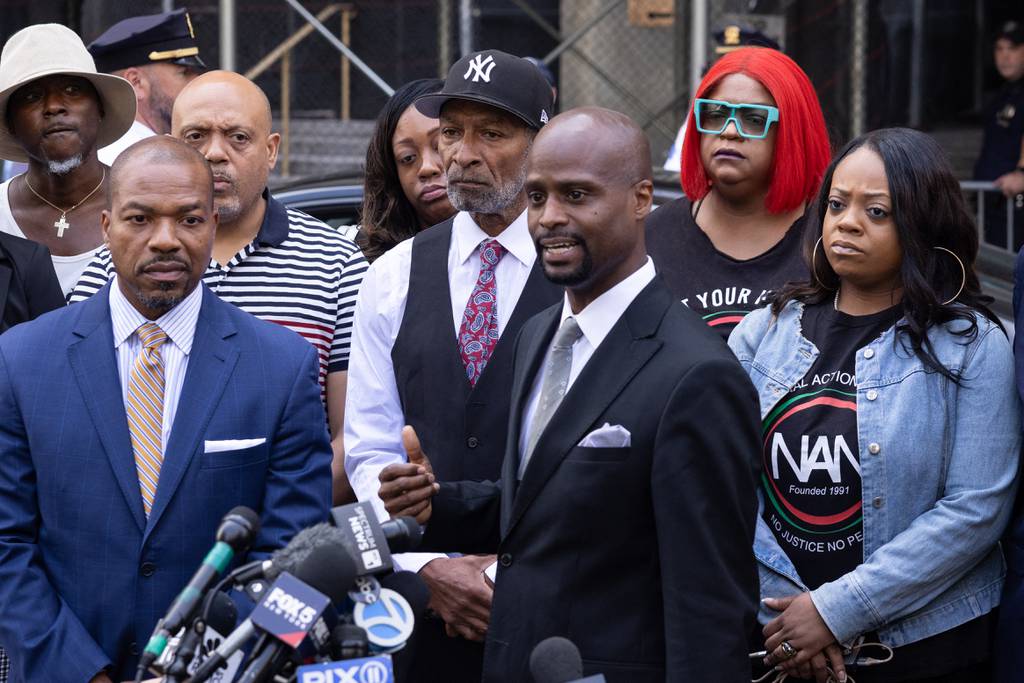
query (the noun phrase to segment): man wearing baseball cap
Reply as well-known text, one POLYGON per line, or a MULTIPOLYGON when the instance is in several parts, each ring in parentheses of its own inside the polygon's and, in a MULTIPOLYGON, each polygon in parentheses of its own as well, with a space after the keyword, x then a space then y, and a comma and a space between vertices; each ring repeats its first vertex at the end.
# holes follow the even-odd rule
MULTIPOLYGON (((527 154, 538 130, 548 121, 552 107, 552 91, 540 71, 528 61, 493 49, 467 55, 452 66, 442 91, 416 100, 422 114, 440 119, 439 151, 448 176, 448 195, 458 214, 402 243, 374 262, 365 276, 356 308, 349 368, 345 434, 346 470, 359 499, 372 501, 383 519, 388 517, 378 497, 378 475, 385 466, 406 460, 401 434, 404 424, 412 425, 433 461, 435 474, 441 480, 496 480, 500 473, 502 448, 507 434, 513 343, 524 321, 557 301, 561 292, 544 277, 527 227, 525 183, 527 154)), ((409 554, 397 556, 401 568, 419 572, 430 589, 432 618, 419 626, 413 666, 417 681, 480 681, 482 666, 482 640, 488 627, 492 587, 484 572, 495 562, 494 556, 449 556, 441 554, 409 554)))
POLYGON ((159 14, 130 17, 115 24, 88 45, 88 49, 95 59, 98 70, 123 77, 132 84, 138 103, 137 113, 132 127, 121 139, 99 151, 99 159, 109 166, 119 153, 138 140, 157 134, 169 134, 171 130, 171 114, 174 101, 184 87, 207 67, 199 56, 199 50, 190 16, 184 8, 159 14))
POLYGON ((105 205, 106 168, 98 159, 95 150, 121 137, 131 125, 137 107, 131 85, 122 78, 98 73, 91 57, 78 35, 60 24, 38 24, 19 31, 5 43, 0 59, 0 158, 29 164, 26 172, 0 185, 0 231, 42 243, 48 248, 64 294, 70 290, 103 242, 99 216, 105 205))

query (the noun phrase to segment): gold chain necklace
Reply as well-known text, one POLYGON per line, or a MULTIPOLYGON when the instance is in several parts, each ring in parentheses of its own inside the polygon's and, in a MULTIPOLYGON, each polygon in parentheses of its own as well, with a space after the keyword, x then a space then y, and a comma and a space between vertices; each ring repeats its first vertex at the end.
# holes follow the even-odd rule
POLYGON ((103 169, 101 180, 98 185, 81 200, 72 207, 65 209, 57 206, 48 200, 35 190, 31 185, 26 174, 23 175, 25 183, 29 190, 40 200, 54 209, 61 212, 60 218, 54 222, 53 227, 57 229, 57 237, 62 239, 64 231, 70 229, 70 223, 67 222, 66 215, 76 209, 95 194, 102 186, 105 179, 105 169, 103 169))

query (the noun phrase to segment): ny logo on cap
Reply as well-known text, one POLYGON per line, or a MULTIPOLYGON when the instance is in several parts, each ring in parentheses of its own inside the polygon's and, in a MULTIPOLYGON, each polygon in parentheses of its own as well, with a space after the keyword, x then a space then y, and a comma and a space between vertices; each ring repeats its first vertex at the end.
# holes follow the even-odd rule
POLYGON ((484 60, 482 55, 478 54, 470 61, 468 69, 464 75, 464 80, 469 80, 471 73, 473 82, 478 82, 482 78, 485 82, 489 83, 491 73, 496 65, 492 56, 488 55, 484 60))

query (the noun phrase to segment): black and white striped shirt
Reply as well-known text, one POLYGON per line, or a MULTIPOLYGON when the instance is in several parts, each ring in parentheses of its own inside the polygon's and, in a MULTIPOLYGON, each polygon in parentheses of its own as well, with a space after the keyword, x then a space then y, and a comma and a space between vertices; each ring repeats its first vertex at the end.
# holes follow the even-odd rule
MULTIPOLYGON (((317 349, 320 361, 320 380, 323 387, 327 373, 347 370, 353 312, 358 291, 368 265, 356 244, 338 230, 300 211, 288 208, 265 193, 268 207, 257 237, 223 266, 212 259, 203 277, 204 283, 224 300, 259 318, 282 325, 300 334, 317 349)), ((101 289, 115 274, 109 250, 104 246, 86 269, 68 298, 69 303, 84 300, 101 289)))

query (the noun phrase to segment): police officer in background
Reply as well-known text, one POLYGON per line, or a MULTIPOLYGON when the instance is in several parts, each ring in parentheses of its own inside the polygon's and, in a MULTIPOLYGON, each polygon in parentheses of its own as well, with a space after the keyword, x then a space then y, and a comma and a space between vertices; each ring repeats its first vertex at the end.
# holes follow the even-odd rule
MULTIPOLYGON (((984 135, 981 150, 974 169, 974 179, 993 181, 1006 198, 1017 198, 1014 206, 1015 244, 1007 246, 1015 250, 1020 248, 1024 237, 1020 229, 1024 222, 1024 131, 1024 23, 1010 20, 1002 25, 994 40, 994 62, 1000 76, 1005 82, 983 110, 984 135)), ((1007 203, 1003 198, 990 193, 986 196, 985 217, 985 240, 998 246, 1006 246, 1007 203)))
POLYGON ((169 134, 171 130, 171 113, 174 101, 185 85, 207 68, 200 58, 192 23, 186 10, 180 9, 171 12, 127 18, 113 25, 88 46, 99 71, 121 76, 130 82, 134 88, 138 104, 136 119, 132 127, 120 140, 99 150, 98 158, 109 166, 121 151, 137 141, 156 134, 169 134))

